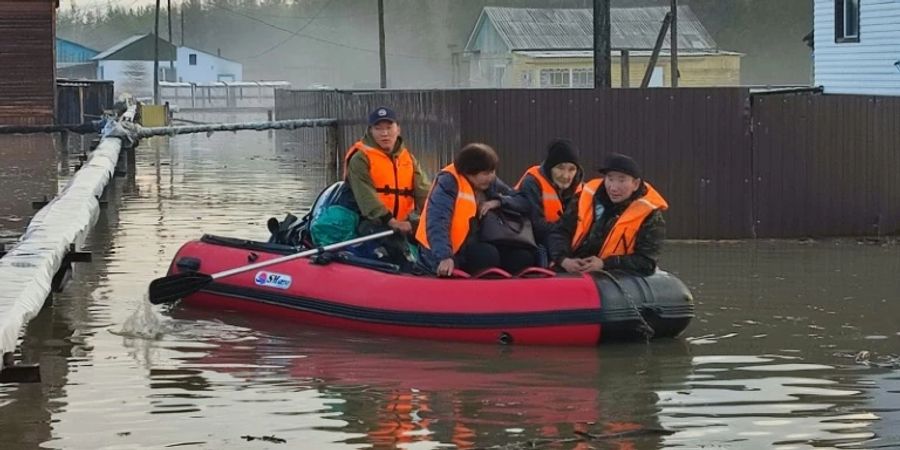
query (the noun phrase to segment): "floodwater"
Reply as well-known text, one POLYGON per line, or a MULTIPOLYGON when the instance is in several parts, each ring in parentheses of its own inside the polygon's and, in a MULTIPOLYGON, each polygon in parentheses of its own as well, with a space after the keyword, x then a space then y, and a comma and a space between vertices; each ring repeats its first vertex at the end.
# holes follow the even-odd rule
MULTIPOLYGON (((107 449, 173 448, 204 449, 482 448, 610 449, 695 448, 900 448, 900 246, 884 242, 812 241, 671 242, 666 249, 662 266, 682 278, 696 296, 698 316, 681 339, 569 349, 424 342, 303 327, 271 318, 192 309, 148 307, 145 296, 148 281, 163 275, 180 244, 208 233, 265 240, 267 217, 302 212, 326 182, 319 152, 292 143, 290 135, 244 132, 157 138, 143 142, 137 153, 135 178, 118 178, 88 245, 95 261, 77 266, 72 280, 23 332, 21 359, 41 363, 42 384, 0 384, 0 448, 107 449)), ((5 200, 9 220, 0 224, 7 236, 22 231, 32 198, 5 200)), ((76 159, 60 156, 60 184, 76 159)), ((241 120, 237 117, 213 117, 205 120, 241 120)), ((13 183, 3 174, 4 192, 13 183)))

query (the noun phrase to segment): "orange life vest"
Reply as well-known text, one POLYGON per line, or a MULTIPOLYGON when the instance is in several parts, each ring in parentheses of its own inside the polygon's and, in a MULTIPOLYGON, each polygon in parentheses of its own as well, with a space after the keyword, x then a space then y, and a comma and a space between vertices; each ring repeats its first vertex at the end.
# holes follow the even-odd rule
POLYGON ((369 162, 369 173, 379 199, 386 208, 392 213, 393 217, 400 221, 406 220, 410 213, 415 210, 414 186, 415 166, 414 159, 406 147, 402 148, 395 158, 380 149, 367 146, 360 139, 348 151, 345 157, 345 169, 344 178, 346 182, 350 159, 356 153, 360 151, 369 162))
MULTIPOLYGON (((449 164, 441 170, 454 176, 457 182, 458 190, 450 226, 450 240, 453 254, 457 253, 463 244, 469 232, 471 218, 475 217, 477 212, 477 203, 474 190, 468 180, 462 175, 457 172, 453 164, 449 164)), ((415 239, 426 248, 431 249, 427 237, 428 207, 427 202, 422 212, 415 239)), ((431 190, 437 185, 437 177, 435 177, 431 190)))
MULTIPOLYGON (((531 175, 538 182, 542 192, 542 208, 546 222, 555 223, 563 216, 564 206, 555 187, 542 173, 539 164, 528 169, 515 186, 516 191, 520 189, 527 175, 531 175)), ((576 189, 575 193, 579 194, 582 187, 580 182, 576 189)))
MULTIPOLYGON (((646 218, 656 209, 666 210, 668 205, 664 198, 648 183, 643 182, 647 189, 647 193, 630 204, 616 221, 605 239, 598 256, 603 259, 613 256, 632 255, 638 231, 646 218)), ((583 188, 578 201, 578 221, 575 232, 572 238, 572 248, 574 252, 589 233, 595 219, 594 214, 594 196, 602 187, 603 179, 594 179, 584 184, 583 188)))
POLYGON ((427 394, 404 389, 401 391, 390 393, 385 405, 379 409, 376 417, 377 421, 376 428, 367 432, 370 442, 374 448, 396 448, 400 444, 424 441, 428 439, 429 435, 421 432, 429 429, 431 420, 427 418, 422 418, 418 415, 426 415, 431 412, 427 394))

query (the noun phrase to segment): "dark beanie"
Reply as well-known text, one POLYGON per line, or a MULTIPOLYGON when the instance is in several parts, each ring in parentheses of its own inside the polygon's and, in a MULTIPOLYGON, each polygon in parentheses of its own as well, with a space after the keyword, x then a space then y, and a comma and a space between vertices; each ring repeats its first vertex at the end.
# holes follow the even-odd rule
POLYGON ((547 156, 543 164, 545 170, 548 171, 557 165, 563 163, 572 163, 578 166, 578 150, 571 141, 562 139, 552 141, 548 147, 547 156))
POLYGON ((618 172, 626 174, 636 178, 642 178, 640 167, 638 165, 635 160, 628 156, 616 153, 613 153, 606 157, 603 164, 599 170, 601 174, 605 174, 609 172, 618 172))

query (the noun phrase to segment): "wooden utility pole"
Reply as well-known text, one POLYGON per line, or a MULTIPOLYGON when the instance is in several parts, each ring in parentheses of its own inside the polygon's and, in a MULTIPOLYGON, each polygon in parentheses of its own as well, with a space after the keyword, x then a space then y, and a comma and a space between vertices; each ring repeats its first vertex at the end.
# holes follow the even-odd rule
MULTIPOLYGON (((174 42, 172 34, 172 19, 171 0, 167 0, 167 8, 168 30, 168 42, 174 46, 174 42)), ((170 70, 169 74, 174 73, 174 58, 170 58, 170 70)), ((172 81, 177 81, 173 79, 172 81)), ((177 50, 176 55, 177 57, 177 50)))
POLYGON ((672 19, 671 12, 665 14, 654 48, 652 52, 641 84, 641 88, 648 88, 651 78, 664 42, 665 36, 672 19))
POLYGON ((620 53, 621 85, 622 88, 630 88, 630 54, 629 50, 621 50, 620 53))
POLYGON ((610 17, 611 11, 610 0, 594 0, 593 18, 594 38, 594 89, 607 89, 611 87, 611 28, 610 17))
POLYGON ((386 73, 386 60, 385 39, 384 16, 384 5, 383 0, 377 0, 378 10, 379 38, 379 50, 380 72, 380 88, 387 88, 386 73))
POLYGON ((671 0, 671 10, 670 14, 672 15, 670 29, 670 43, 671 57, 670 61, 671 77, 671 87, 678 87, 679 76, 678 61, 678 36, 677 27, 678 21, 677 8, 678 0, 671 0))
POLYGON ((184 46, 185 40, 184 30, 185 12, 184 4, 182 3, 181 7, 179 9, 180 14, 181 32, 181 46, 184 46))
POLYGON ((160 0, 156 0, 154 30, 153 34, 154 38, 154 51, 153 96, 154 104, 158 105, 160 103, 159 80, 159 24, 160 0))

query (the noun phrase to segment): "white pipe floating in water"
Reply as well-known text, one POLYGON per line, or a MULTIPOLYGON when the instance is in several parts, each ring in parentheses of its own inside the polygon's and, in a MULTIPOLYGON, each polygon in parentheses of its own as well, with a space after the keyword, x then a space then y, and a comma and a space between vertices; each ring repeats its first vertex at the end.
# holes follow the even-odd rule
POLYGON ((15 351, 20 332, 26 323, 37 315, 51 291, 51 284, 72 244, 80 246, 98 218, 99 212, 99 198, 114 172, 123 140, 131 141, 123 127, 115 122, 110 122, 98 147, 91 153, 89 158, 57 196, 36 214, 19 240, 0 260, 0 355, 15 351))
POLYGON ((181 126, 158 127, 148 128, 139 127, 137 131, 137 136, 141 138, 153 136, 172 136, 181 134, 200 133, 210 133, 218 131, 256 130, 256 131, 276 129, 289 129, 333 126, 337 124, 337 119, 304 119, 239 123, 227 123, 181 126))

